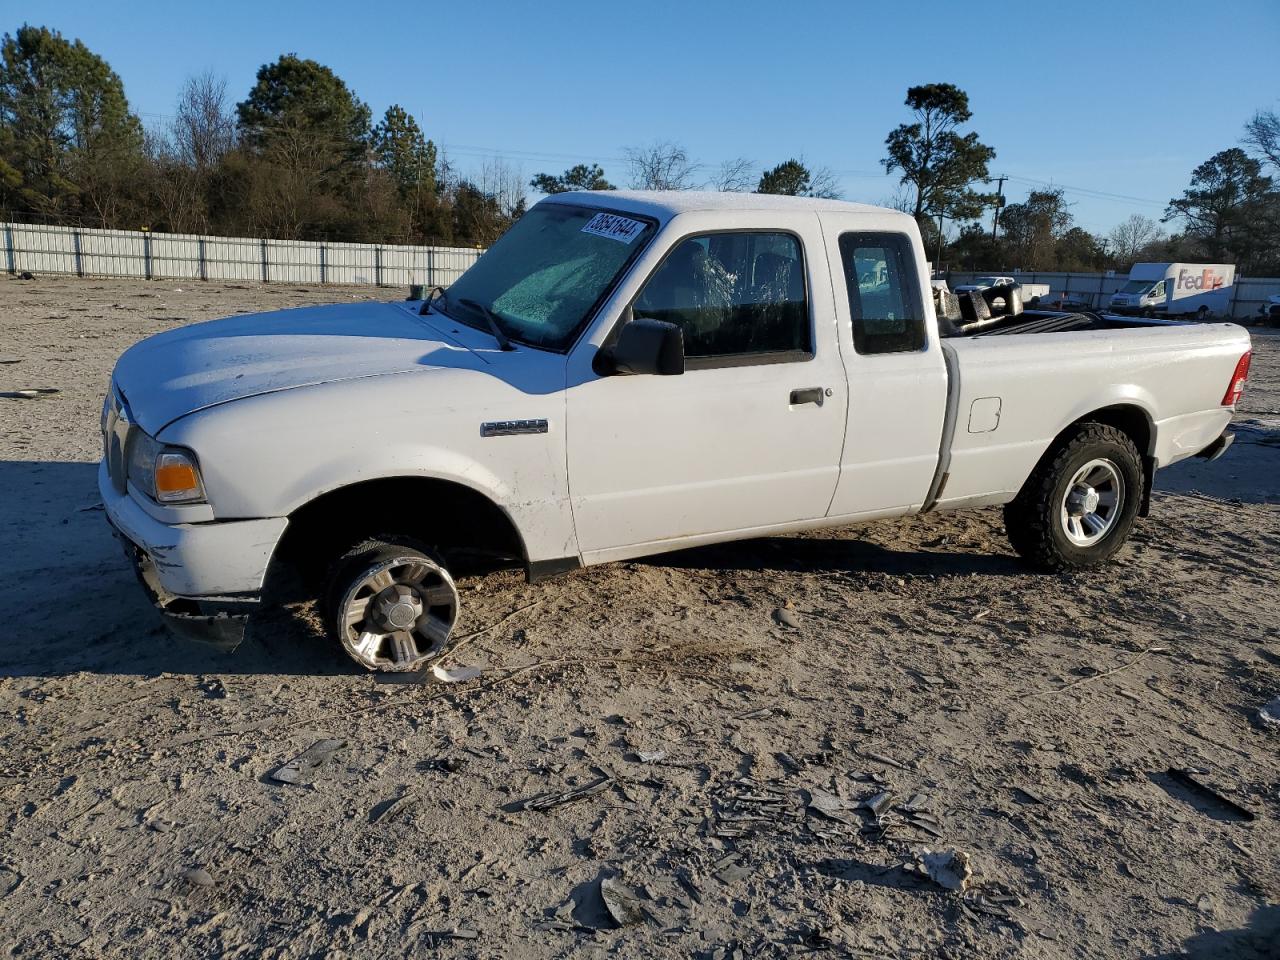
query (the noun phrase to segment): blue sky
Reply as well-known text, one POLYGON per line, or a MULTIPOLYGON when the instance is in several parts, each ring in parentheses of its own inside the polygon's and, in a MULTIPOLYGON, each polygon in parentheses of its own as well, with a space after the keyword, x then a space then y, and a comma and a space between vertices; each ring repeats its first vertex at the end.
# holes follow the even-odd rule
POLYGON ((225 0, 214 2, 60 0, 56 3, 6 2, 0 30, 10 32, 26 20, 81 39, 120 73, 133 106, 148 124, 163 122, 186 75, 209 68, 227 78, 233 99, 242 99, 260 65, 290 51, 332 67, 376 113, 395 101, 408 108, 463 171, 497 154, 530 176, 594 159, 614 182, 625 183, 624 147, 664 140, 681 143, 709 174, 721 160, 744 156, 763 169, 794 155, 835 172, 847 199, 880 203, 898 188, 879 166, 886 133, 908 117, 902 102, 909 84, 948 81, 968 91, 974 116, 971 128, 998 151, 991 173, 1010 175, 1006 190, 1014 201, 1042 182, 1064 187, 1079 224, 1102 233, 1133 212, 1155 217, 1188 184, 1191 169, 1217 151, 1238 143, 1243 125, 1257 108, 1280 108, 1280 2, 987 3, 737 2, 480 2, 225 0))

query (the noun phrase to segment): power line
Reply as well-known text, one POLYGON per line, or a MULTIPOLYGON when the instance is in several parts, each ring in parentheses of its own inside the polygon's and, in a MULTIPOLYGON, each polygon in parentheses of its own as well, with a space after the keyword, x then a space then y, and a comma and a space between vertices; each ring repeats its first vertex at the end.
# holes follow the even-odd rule
POLYGON ((1129 202, 1143 203, 1163 207, 1168 204, 1164 201, 1157 201, 1152 199, 1114 193, 1069 185, 1054 181, 1048 181, 1014 175, 1008 175, 1008 179, 1032 185, 1045 186, 1083 195, 1096 199, 1104 199, 1129 202))

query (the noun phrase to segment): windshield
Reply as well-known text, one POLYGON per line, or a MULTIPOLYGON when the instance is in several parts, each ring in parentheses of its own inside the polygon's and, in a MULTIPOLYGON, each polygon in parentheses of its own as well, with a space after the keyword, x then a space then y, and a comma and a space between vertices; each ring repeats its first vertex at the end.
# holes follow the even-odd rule
POLYGON ((999 282, 1000 278, 992 277, 979 277, 974 281, 975 285, 990 286, 996 285, 999 282))
POLYGON ((1143 294, 1150 290, 1153 285, 1153 281, 1134 280, 1130 280, 1120 289, 1119 293, 1130 294, 1143 294))
POLYGON ((571 345, 581 326, 654 233, 654 222, 589 208, 556 203, 540 203, 518 220, 479 260, 448 289, 445 310, 451 316, 479 329, 489 329, 483 311, 461 301, 469 300, 489 311, 510 339, 561 351, 571 345))

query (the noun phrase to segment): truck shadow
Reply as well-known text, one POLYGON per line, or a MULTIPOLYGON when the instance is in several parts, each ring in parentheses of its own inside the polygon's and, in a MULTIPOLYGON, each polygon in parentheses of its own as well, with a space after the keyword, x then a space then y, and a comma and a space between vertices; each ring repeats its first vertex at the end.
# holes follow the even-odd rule
MULTIPOLYGON (((0 617, 8 628, 0 637, 0 677, 69 675, 80 672, 142 676, 162 674, 364 676, 322 632, 309 606, 297 597, 284 609, 268 609, 251 619, 244 643, 230 652, 173 637, 146 598, 104 516, 97 490, 96 462, 0 461, 0 617)), ((717 570, 783 570, 799 572, 965 575, 1006 575, 1024 570, 1012 557, 975 552, 890 549, 863 540, 797 535, 715 545, 644 559, 646 565, 717 570)))
POLYGON ((985 553, 886 547, 860 539, 845 539, 795 534, 712 545, 639 559, 632 562, 651 566, 687 569, 782 571, 801 573, 821 573, 913 575, 931 574, 948 576, 1034 574, 1032 570, 1010 556, 985 553))
POLYGON ((1280 960, 1280 906, 1268 905, 1256 908, 1241 928, 1225 930, 1205 930, 1185 941, 1176 950, 1149 956, 1148 960, 1265 960, 1280 960))
POLYGON ((0 461, 0 615, 7 628, 0 636, 0 677, 69 675, 81 672, 140 676, 221 674, 362 675, 300 615, 290 609, 252 623, 245 642, 233 653, 174 638, 146 598, 104 516, 97 490, 96 462, 0 461))

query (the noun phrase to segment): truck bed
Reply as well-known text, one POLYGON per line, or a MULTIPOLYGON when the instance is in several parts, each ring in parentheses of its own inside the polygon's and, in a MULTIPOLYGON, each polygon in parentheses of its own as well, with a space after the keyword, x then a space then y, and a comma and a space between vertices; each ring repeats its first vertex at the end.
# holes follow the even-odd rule
POLYGON ((982 330, 944 338, 942 344, 953 380, 949 480, 938 502, 943 509, 1003 502, 1014 493, 1056 436, 1080 418, 1108 408, 1131 411, 1145 423, 1146 441, 1137 445, 1160 468, 1197 453, 1217 438, 1230 421, 1231 408, 1220 403, 1237 363, 1250 346, 1244 329, 1225 323, 1193 323, 1118 317, 1104 314, 1028 311, 984 325, 982 330), (989 494, 1002 483, 1009 486, 1004 499, 989 494), (1038 337, 1006 336, 1034 332, 1038 337))
POLYGON ((1184 325, 1178 321, 1157 320, 1089 312, 1069 312, 1028 310, 1014 316, 997 317, 980 328, 960 331, 959 337, 979 337, 1026 334, 1058 333, 1072 331, 1125 329, 1143 327, 1167 327, 1184 325))

